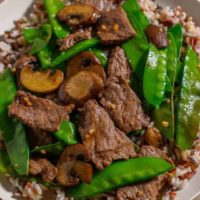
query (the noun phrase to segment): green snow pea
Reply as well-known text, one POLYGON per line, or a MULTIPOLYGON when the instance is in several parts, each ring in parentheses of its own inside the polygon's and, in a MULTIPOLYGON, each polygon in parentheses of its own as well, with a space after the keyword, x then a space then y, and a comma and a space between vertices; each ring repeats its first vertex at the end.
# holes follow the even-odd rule
POLYGON ((93 39, 84 40, 76 44, 68 50, 63 52, 54 59, 51 64, 52 67, 55 67, 60 64, 64 62, 69 60, 71 58, 79 53, 97 45, 101 42, 100 41, 98 38, 91 38, 93 39))
POLYGON ((159 108, 159 107, 164 99, 165 95, 166 85, 167 68, 166 70, 167 58, 167 50, 158 50, 154 45, 150 44, 150 48, 148 57, 144 73, 143 82, 143 88, 144 96, 148 103, 153 106, 157 108, 159 108))
POLYGON ((197 133, 199 129, 200 114, 199 109, 200 111, 200 79, 199 60, 197 55, 192 48, 193 47, 188 46, 185 57, 184 64, 184 68, 182 80, 178 105, 177 121, 176 128, 176 143, 178 147, 182 150, 189 149, 191 149, 193 143, 197 133))
POLYGON ((158 158, 146 157, 137 158, 131 159, 127 161, 118 161, 106 168, 102 172, 98 171, 93 177, 91 184, 82 183, 75 187, 68 190, 69 196, 76 198, 86 198, 102 193, 107 192, 120 187, 140 182, 153 178, 173 168, 173 166, 167 162, 163 160, 158 158))
POLYGON ((176 75, 177 63, 177 53, 176 44, 172 34, 170 33, 169 32, 168 37, 170 44, 167 49, 167 69, 168 85, 167 89, 168 91, 166 95, 167 96, 167 100, 162 103, 159 109, 155 109, 153 117, 155 124, 155 125, 161 132, 165 137, 171 141, 173 141, 174 137, 175 127, 174 106, 174 87, 176 75), (164 127, 163 122, 167 122, 168 124, 164 127))
POLYGON ((146 22, 136 20, 141 20, 144 18, 142 17, 138 17, 139 14, 142 15, 141 12, 138 11, 136 12, 137 8, 138 7, 135 7, 136 2, 132 0, 127 0, 122 6, 122 7, 126 13, 130 22, 132 26, 136 32, 136 36, 133 38, 123 43, 122 46, 128 59, 132 69, 139 78, 141 81, 143 78, 143 74, 145 66, 148 53, 149 46, 145 34, 143 30, 144 30, 146 26, 146 22), (138 14, 135 17, 135 12, 138 14), (141 23, 142 27, 140 25, 141 23))
POLYGON ((44 150, 48 153, 52 155, 59 156, 61 154, 65 147, 65 144, 62 142, 59 142, 55 143, 47 145, 34 148, 31 152, 32 153, 36 153, 40 152, 44 150))
POLYGON ((180 62, 180 58, 181 52, 183 41, 183 29, 181 25, 182 24, 176 24, 176 25, 170 28, 169 31, 170 32, 171 32, 174 38, 176 43, 177 53, 177 61, 178 61, 177 65, 176 76, 176 80, 179 82, 181 82, 183 67, 182 63, 180 62))
POLYGON ((68 121, 63 121, 59 130, 58 131, 53 133, 54 136, 59 140, 69 145, 76 144, 78 143, 76 131, 76 127, 75 126, 72 122, 68 121))
POLYGON ((50 40, 52 36, 52 30, 50 24, 44 24, 39 28, 26 28, 23 30, 23 34, 25 38, 25 39, 28 43, 32 45, 31 50, 30 48, 30 53, 31 55, 35 54, 39 52, 44 48, 46 47, 50 40))
POLYGON ((12 102, 13 101, 16 94, 16 88, 13 76, 10 70, 6 70, 3 74, 0 74, 0 126, 0 130, 2 133, 8 154, 11 162, 14 168, 19 175, 24 175, 28 174, 29 156, 29 148, 28 143, 26 137, 25 131, 23 126, 18 120, 14 119, 8 117, 8 107, 12 102))
POLYGON ((51 24, 54 34, 59 38, 65 37, 69 34, 69 30, 68 27, 60 23, 57 19, 57 13, 64 7, 64 3, 60 0, 43 0, 44 4, 48 14, 49 20, 51 24))
POLYGON ((9 157, 6 151, 2 150, 0 150, 0 173, 4 173, 4 174, 6 173, 11 174, 15 174, 13 167, 12 167, 10 162, 9 157))
POLYGON ((104 68, 106 68, 108 59, 104 52, 102 52, 104 51, 98 48, 93 48, 89 50, 99 59, 99 60, 101 64, 104 68))

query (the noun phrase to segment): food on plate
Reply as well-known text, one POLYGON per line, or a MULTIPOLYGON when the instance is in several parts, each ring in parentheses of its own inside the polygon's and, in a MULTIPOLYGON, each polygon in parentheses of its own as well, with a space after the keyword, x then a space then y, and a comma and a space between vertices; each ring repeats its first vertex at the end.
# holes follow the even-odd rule
POLYGON ((0 45, 0 172, 6 174, 17 191, 18 196, 33 200, 46 199, 45 192, 53 191, 52 198, 57 200, 68 199, 88 199, 92 200, 111 199, 124 200, 128 199, 141 200, 173 199, 177 190, 182 189, 183 185, 194 175, 200 163, 199 156, 199 150, 200 92, 200 36, 199 29, 192 20, 180 7, 173 9, 159 7, 153 0, 70 0, 66 2, 61 0, 34 0, 33 10, 28 19, 23 18, 15 23, 16 27, 10 31, 5 33, 0 45))

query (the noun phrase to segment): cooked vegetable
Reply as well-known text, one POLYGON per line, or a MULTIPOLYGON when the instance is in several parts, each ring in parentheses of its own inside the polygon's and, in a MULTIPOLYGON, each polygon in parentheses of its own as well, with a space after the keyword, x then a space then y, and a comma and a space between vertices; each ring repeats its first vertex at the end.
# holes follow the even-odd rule
POLYGON ((54 136, 59 140, 69 145, 76 144, 78 143, 77 138, 75 125, 71 122, 67 121, 63 121, 61 125, 59 130, 58 131, 53 133, 54 136))
POLYGON ((149 104, 157 108, 159 108, 159 107, 164 99, 165 92, 166 86, 166 80, 167 72, 166 65, 167 55, 167 51, 165 50, 158 50, 155 46, 151 44, 150 47, 148 58, 145 69, 144 73, 143 84, 143 90, 145 98, 149 104))
POLYGON ((65 61, 67 61, 71 58, 79 53, 81 53, 81 52, 90 48, 99 44, 100 42, 101 41, 97 38, 93 38, 91 39, 82 41, 76 44, 68 50, 64 52, 63 52, 54 59, 52 63, 52 67, 55 67, 65 61))
POLYGON ((162 28, 156 25, 154 25, 150 24, 147 28, 146 30, 146 34, 149 41, 153 43, 157 48, 162 49, 168 47, 168 40, 166 31, 162 28))
POLYGON ((197 55, 191 47, 189 46, 187 49, 185 58, 184 63, 184 71, 183 75, 181 88, 180 93, 180 97, 179 101, 177 118, 176 135, 176 143, 178 147, 182 150, 189 149, 191 149, 194 140, 199 129, 200 113, 199 111, 200 107, 200 100, 199 96, 200 92, 200 77, 199 64, 199 60, 197 55))
POLYGON ((150 23, 148 19, 144 13, 141 9, 139 5, 138 4, 137 0, 126 0, 126 3, 124 5, 128 10, 128 6, 130 6, 129 9, 132 10, 132 14, 133 14, 135 19, 139 24, 142 30, 145 31, 149 24, 150 23))
POLYGON ((16 173, 15 172, 12 166, 11 165, 9 158, 9 157, 6 151, 2 150, 0 150, 0 173, 4 173, 12 175, 16 173))
POLYGON ((73 76, 74 75, 81 71, 86 71, 93 72, 97 74, 98 74, 104 81, 106 77, 104 70, 100 64, 100 62, 98 58, 91 52, 90 51, 86 51, 81 53, 69 60, 69 61, 67 64, 67 69, 66 74, 67 72, 67 77, 73 76))
POLYGON ((89 160, 89 155, 86 149, 83 145, 79 144, 71 146, 70 146, 65 149, 60 158, 57 165, 58 173, 57 180, 61 185, 68 186, 72 186, 76 185, 81 181, 89 183, 91 181, 93 172, 92 171, 92 166, 86 162, 90 161, 89 160))
POLYGON ((104 80, 97 74, 93 72, 87 71, 80 71, 80 72, 71 77, 64 82, 60 88, 59 93, 58 91, 58 96, 60 100, 66 103, 73 103, 77 105, 81 105, 87 100, 91 98, 96 97, 99 92, 103 89, 104 85, 104 80))
POLYGON ((14 80, 12 74, 10 70, 6 70, 3 74, 0 74, 0 126, 0 130, 2 133, 8 154, 11 162, 14 168, 19 175, 24 175, 28 174, 29 154, 29 147, 27 142, 26 137, 25 131, 23 126, 20 122, 15 119, 12 119, 8 117, 8 107, 14 99, 16 92, 16 88, 14 80))
MULTIPOLYGON (((127 15, 132 26, 136 32, 136 36, 133 38, 123 43, 122 46, 128 59, 130 64, 131 64, 132 69, 140 79, 141 81, 143 78, 143 74, 146 62, 147 54, 148 56, 148 51, 149 47, 148 42, 144 33, 143 28, 140 27, 140 24, 144 24, 143 22, 139 21, 136 20, 136 18, 134 14, 135 12, 135 1, 131 0, 126 0, 122 7, 125 11, 127 15)), ((141 14, 143 12, 137 12, 137 15, 141 14)), ((139 17, 138 19, 140 19, 144 17, 139 17)))
POLYGON ((68 5, 63 8, 63 10, 62 8, 58 14, 58 19, 61 21, 65 22, 67 25, 71 26, 88 25, 95 24, 99 16, 99 14, 98 10, 94 7, 90 5, 84 4, 76 4, 74 5, 68 5))
POLYGON ((55 35, 59 38, 64 37, 65 37, 69 34, 69 30, 68 27, 64 26, 65 25, 60 24, 56 18, 57 14, 60 10, 61 9, 64 7, 64 3, 60 0, 44 0, 44 4, 48 14, 49 20, 50 22, 55 35))
POLYGON ((176 44, 172 34, 169 33, 168 37, 170 42, 170 43, 167 49, 167 90, 168 92, 166 93, 167 99, 161 104, 160 108, 155 110, 153 116, 153 120, 154 118, 155 125, 161 132, 165 137, 171 141, 173 141, 174 137, 175 127, 175 119, 174 114, 175 110, 174 109, 174 89, 176 76, 177 64, 177 53, 176 44))
POLYGON ((177 65, 176 76, 176 80, 179 82, 181 82, 182 77, 183 67, 182 63, 179 61, 180 59, 182 47, 183 39, 183 29, 181 25, 182 24, 178 24, 169 29, 169 32, 171 32, 174 38, 176 44, 177 54, 177 61, 178 61, 177 65))
POLYGON ((53 70, 50 69, 45 71, 41 71, 35 70, 30 66, 24 66, 20 72, 20 83, 27 89, 33 92, 42 93, 49 93, 54 91, 57 90, 62 83, 64 79, 64 75, 62 71, 58 70, 53 71, 53 70))
POLYGON ((82 183, 75 187, 68 190, 68 194, 72 197, 77 198, 86 198, 118 188, 124 186, 129 185, 150 179, 159 175, 173 168, 173 166, 167 162, 159 158, 143 157, 139 158, 131 159, 127 161, 119 161, 114 163, 110 166, 104 169, 104 171, 98 172, 95 174, 90 184, 82 183))
POLYGON ((50 25, 48 24, 44 24, 39 28, 26 28, 23 30, 23 34, 25 38, 25 39, 28 43, 32 45, 31 49, 30 50, 30 54, 32 54, 32 55, 37 53, 47 46, 52 36, 52 30, 50 25))
POLYGON ((60 155, 63 151, 65 147, 65 144, 62 142, 56 142, 58 143, 51 144, 44 146, 37 147, 32 150, 31 153, 36 153, 47 154, 56 155, 56 156, 60 155))
POLYGON ((148 128, 145 133, 144 136, 144 138, 146 143, 157 148, 161 147, 163 142, 162 137, 162 135, 161 135, 159 130, 157 128, 153 127, 152 128, 148 128))
POLYGON ((99 59, 99 60, 101 64, 104 68, 108 65, 107 64, 108 59, 106 55, 103 51, 103 50, 97 48, 93 48, 89 50, 99 59))

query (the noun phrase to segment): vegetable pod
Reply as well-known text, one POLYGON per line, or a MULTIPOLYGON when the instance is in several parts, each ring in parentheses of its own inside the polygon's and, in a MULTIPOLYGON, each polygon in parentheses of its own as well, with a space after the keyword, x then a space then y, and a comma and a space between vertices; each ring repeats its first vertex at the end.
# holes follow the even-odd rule
POLYGON ((47 11, 49 19, 50 22, 55 35, 59 38, 65 37, 69 34, 69 30, 67 26, 62 25, 57 19, 57 13, 64 7, 64 3, 60 0, 43 0, 44 2, 45 7, 47 11))
POLYGON ((76 198, 86 198, 118 188, 124 186, 136 183, 150 179, 155 177, 173 168, 173 166, 167 162, 161 159, 157 158, 145 157, 140 157, 142 158, 137 158, 126 161, 118 161, 114 163, 108 167, 103 170, 105 171, 98 172, 94 175, 91 184, 82 183, 74 188, 68 190, 69 196, 76 198))
POLYGON ((176 75, 177 63, 177 54, 176 43, 171 33, 168 33, 168 38, 170 42, 170 44, 167 49, 167 82, 168 80, 167 89, 168 91, 166 95, 167 99, 161 104, 160 108, 155 110, 153 116, 153 120, 154 118, 155 125, 165 137, 171 141, 173 141, 174 137, 175 127, 174 106, 174 87, 176 75))
POLYGON ((144 73, 143 82, 143 90, 145 98, 149 104, 155 107, 155 108, 159 108, 164 99, 165 95, 167 75, 167 70, 166 66, 167 62, 167 50, 158 50, 154 45, 150 44, 150 48, 148 57, 144 73))
POLYGON ((199 109, 200 111, 200 97, 199 99, 200 91, 200 79, 199 60, 197 55, 191 47, 189 46, 187 49, 185 58, 184 63, 184 69, 181 87, 180 92, 180 96, 178 106, 177 122, 176 129, 176 143, 178 147, 182 150, 189 149, 191 149, 193 143, 197 133, 199 129, 200 114, 199 109))
POLYGON ((61 125, 59 130, 58 131, 53 133, 54 136, 59 140, 69 145, 76 144, 78 143, 76 131, 75 125, 71 122, 67 121, 63 121, 61 125))
POLYGON ((148 23, 143 21, 143 15, 144 15, 135 4, 136 4, 136 0, 127 0, 122 6, 122 7, 126 13, 130 22, 132 26, 136 32, 137 33, 135 37, 123 43, 122 46, 124 50, 130 64, 133 70, 139 78, 141 81, 143 78, 143 74, 146 62, 146 60, 148 53, 149 46, 145 35, 143 31, 148 24, 146 24, 148 23), (140 24, 141 25, 143 26, 141 28, 140 24), (136 21, 139 20, 141 21, 136 21))
POLYGON ((2 133, 8 154, 11 162, 14 168, 19 175, 24 175, 28 174, 29 156, 29 148, 28 143, 26 137, 25 131, 23 126, 18 120, 14 119, 8 117, 8 107, 12 102, 14 99, 16 92, 16 88, 14 80, 12 74, 10 70, 6 70, 3 74, 0 75, 0 92, 1 90, 0 97, 0 129, 2 133))

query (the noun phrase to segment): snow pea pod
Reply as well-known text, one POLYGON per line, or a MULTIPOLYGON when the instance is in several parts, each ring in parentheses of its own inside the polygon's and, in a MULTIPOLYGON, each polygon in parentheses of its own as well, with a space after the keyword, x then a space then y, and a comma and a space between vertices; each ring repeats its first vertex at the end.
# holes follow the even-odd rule
POLYGON ((14 80, 12 74, 10 70, 6 70, 3 74, 0 75, 0 124, 0 130, 2 133, 8 154, 11 162, 14 168, 19 175, 24 175, 28 174, 29 156, 29 148, 28 143, 26 137, 25 131, 23 126, 18 120, 14 119, 8 117, 8 107, 12 102, 13 101, 16 94, 16 88, 14 80))
POLYGON ((59 130, 58 131, 53 133, 54 136, 59 140, 69 145, 76 144, 78 143, 76 131, 76 129, 75 125, 71 122, 67 121, 63 121, 61 125, 59 130))
POLYGON ((162 50, 158 50, 154 45, 150 44, 150 48, 148 57, 144 73, 143 84, 143 88, 144 96, 148 103, 153 106, 157 108, 159 108, 159 107, 164 99, 165 95, 167 70, 166 67, 167 55, 167 51, 166 49, 162 50))
POLYGON ((167 49, 167 69, 168 85, 167 89, 168 91, 166 95, 167 96, 167 100, 162 103, 159 109, 154 110, 153 118, 155 123, 155 125, 161 132, 165 137, 171 141, 173 141, 174 137, 175 127, 174 106, 174 87, 176 74, 177 64, 177 53, 176 44, 172 34, 170 32, 168 35, 169 42, 170 44, 167 49))
POLYGON ((193 143, 197 133, 199 129, 200 114, 199 109, 200 111, 200 79, 199 60, 197 55, 192 48, 193 47, 188 46, 185 57, 184 64, 184 68, 182 80, 178 105, 177 121, 176 130, 176 143, 178 147, 182 150, 189 149, 191 149, 193 143))
POLYGON ((50 144, 48 145, 37 147, 32 150, 31 149, 31 153, 37 153, 43 151, 52 155, 59 156, 61 154, 65 147, 65 144, 62 142, 58 142, 56 143, 50 144))
POLYGON ((176 81, 180 83, 181 82, 183 67, 182 63, 180 62, 180 58, 181 52, 183 41, 183 29, 181 24, 176 24, 176 25, 170 28, 169 31, 173 36, 176 43, 177 53, 177 59, 178 63, 177 64, 176 77, 176 81))
POLYGON ((103 51, 104 50, 102 50, 98 48, 91 48, 90 50, 99 60, 101 64, 104 68, 106 68, 108 59, 106 55, 103 51))
POLYGON ((114 163, 100 172, 99 171, 94 175, 91 184, 82 183, 74 188, 68 190, 69 196, 76 198, 86 198, 115 189, 124 186, 136 183, 150 179, 159 175, 173 168, 173 166, 167 162, 161 159, 157 158, 145 157, 137 158, 131 159, 127 161, 118 161, 114 163))
POLYGON ((23 34, 25 39, 28 43, 32 45, 32 46, 29 52, 30 52, 31 55, 35 54, 42 50, 45 46, 46 47, 50 40, 52 36, 52 30, 50 24, 44 24, 39 28, 26 28, 23 30, 23 34))
POLYGON ((143 78, 143 74, 145 66, 148 53, 149 45, 143 30, 144 30, 147 24, 140 20, 144 17, 138 17, 139 13, 140 15, 142 14, 138 11, 134 11, 138 9, 135 6, 136 2, 131 0, 127 0, 122 6, 122 7, 126 13, 130 22, 132 26, 136 32, 137 33, 135 37, 123 43, 122 46, 128 59, 133 71, 134 71, 141 81, 143 78), (137 15, 133 14, 136 12, 137 13, 137 15), (137 19, 139 20, 141 21, 137 21, 137 19))
POLYGON ((79 53, 81 53, 81 52, 97 45, 101 42, 100 41, 98 38, 91 38, 93 39, 84 40, 76 44, 68 50, 64 52, 63 52, 54 59, 51 64, 52 67, 55 67, 60 64, 64 62, 69 60, 71 58, 79 53))
POLYGON ((48 14, 49 20, 51 24, 54 34, 59 38, 65 37, 69 34, 69 30, 67 26, 62 25, 57 19, 57 13, 64 7, 64 3, 60 0, 43 0, 44 4, 48 14))
POLYGON ((5 175, 5 173, 9 174, 13 174, 11 175, 15 174, 14 170, 11 165, 9 158, 9 157, 6 151, 2 150, 0 150, 0 173, 4 173, 5 175))

